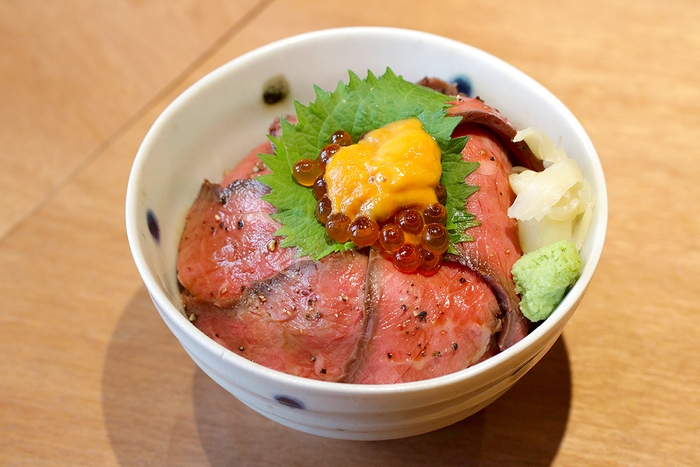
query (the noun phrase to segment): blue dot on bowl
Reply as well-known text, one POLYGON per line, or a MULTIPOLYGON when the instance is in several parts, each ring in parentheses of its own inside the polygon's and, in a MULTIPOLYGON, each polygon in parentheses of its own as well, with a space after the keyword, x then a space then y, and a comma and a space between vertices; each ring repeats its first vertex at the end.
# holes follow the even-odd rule
POLYGON ((469 97, 472 97, 473 90, 471 81, 469 77, 465 75, 458 75, 452 79, 452 82, 456 84, 458 92, 464 94, 469 97))
POLYGON ((152 210, 148 209, 146 213, 146 218, 149 231, 152 237, 157 244, 160 240, 160 230, 158 221, 155 214, 152 210))
POLYGON ((303 410, 305 408, 303 402, 302 402, 290 397, 281 395, 277 395, 273 398, 281 404, 292 408, 299 409, 303 410))

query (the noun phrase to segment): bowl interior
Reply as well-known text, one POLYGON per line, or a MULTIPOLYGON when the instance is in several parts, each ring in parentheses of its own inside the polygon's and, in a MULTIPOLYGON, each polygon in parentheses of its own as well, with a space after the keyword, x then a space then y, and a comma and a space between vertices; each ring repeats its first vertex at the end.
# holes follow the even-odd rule
MULTIPOLYGON (((569 156, 577 160, 585 177, 598 195, 591 232, 582 253, 585 264, 582 277, 552 316, 526 340, 484 363, 495 366, 529 345, 549 346, 558 335, 590 281, 602 251, 607 221, 607 198, 602 169, 593 145, 577 120, 559 100, 535 81, 504 62, 482 51, 452 40, 420 32, 386 28, 348 28, 303 34, 263 47, 236 59, 209 74, 182 94, 163 112, 147 135, 137 155, 129 182, 126 215, 128 238, 137 267, 160 312, 193 341, 223 355, 227 353, 193 327, 182 314, 175 268, 178 242, 186 214, 204 179, 219 181, 225 170, 231 167, 250 150, 265 140, 269 125, 275 116, 293 112, 293 100, 307 103, 314 99, 314 84, 331 91, 341 80, 347 82, 349 69, 363 77, 369 69, 378 76, 388 67, 409 81, 416 81, 426 76, 438 77, 448 81, 458 79, 470 84, 471 94, 500 110, 516 127, 534 126, 544 131, 552 140, 561 144, 569 156), (283 76, 289 86, 289 97, 273 105, 265 104, 262 98, 265 83, 283 76)), ((252 371, 254 365, 231 353, 226 358, 252 371)), ((372 391, 378 388, 362 388, 358 391, 372 391)), ((313 385, 319 382, 302 382, 313 385)))

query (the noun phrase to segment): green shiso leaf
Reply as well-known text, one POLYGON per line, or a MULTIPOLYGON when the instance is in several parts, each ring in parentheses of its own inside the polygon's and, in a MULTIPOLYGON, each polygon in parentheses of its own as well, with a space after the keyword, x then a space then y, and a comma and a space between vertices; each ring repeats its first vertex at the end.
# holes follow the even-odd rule
POLYGON ((461 119, 447 115, 447 107, 452 98, 443 94, 407 81, 388 68, 379 78, 370 72, 364 80, 350 70, 348 83, 339 82, 334 92, 327 92, 315 86, 315 100, 307 106, 295 101, 297 124, 291 124, 282 118, 280 139, 271 138, 275 148, 275 154, 259 155, 272 172, 258 178, 272 189, 265 199, 278 209, 272 217, 283 225, 275 234, 283 237, 281 247, 296 247, 298 255, 319 259, 331 253, 355 248, 352 242, 341 244, 334 241, 326 234, 324 226, 316 220, 314 213, 316 202, 311 190, 296 183, 292 173, 295 163, 304 158, 315 159, 336 130, 346 130, 356 142, 362 134, 399 120, 415 117, 421 121, 425 130, 437 141, 442 153, 442 182, 447 192, 446 208, 448 213, 447 228, 450 234, 451 244, 473 240, 465 230, 479 224, 474 216, 465 210, 465 199, 479 188, 465 184, 465 177, 478 167, 478 163, 467 163, 461 160, 461 153, 467 138, 451 138, 453 131, 461 119))

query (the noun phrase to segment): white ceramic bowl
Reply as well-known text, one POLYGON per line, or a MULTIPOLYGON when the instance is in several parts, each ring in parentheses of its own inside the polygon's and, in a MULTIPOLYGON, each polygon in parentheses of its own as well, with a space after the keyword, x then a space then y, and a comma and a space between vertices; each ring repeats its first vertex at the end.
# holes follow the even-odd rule
POLYGON ((420 434, 452 424, 472 414, 494 401, 540 360, 557 339, 579 303, 591 279, 602 252, 607 224, 607 197, 603 173, 596 151, 580 123, 556 97, 523 73, 491 55, 467 45, 427 33, 389 28, 362 27, 319 31, 292 37, 260 48, 231 61, 203 78, 178 97, 155 122, 138 151, 129 182, 126 203, 127 233, 135 263, 159 313, 178 340, 203 371, 241 401, 263 415, 295 429, 329 437, 360 440, 390 439, 420 434), (550 318, 519 343, 485 362, 456 373, 426 381, 389 385, 362 385, 322 382, 296 377, 262 367, 229 351, 205 336, 183 314, 176 276, 177 247, 186 214, 204 179, 219 180, 223 172, 264 139, 270 122, 277 115, 292 111, 292 98, 306 103, 314 99, 313 83, 332 91, 340 80, 347 82, 349 68, 364 78, 368 69, 379 76, 388 67, 412 82, 429 75, 449 80, 458 77, 468 80, 475 94, 507 116, 518 127, 534 126, 546 132, 553 141, 560 141, 569 156, 575 158, 597 195, 592 228, 581 254, 585 262, 581 277, 550 318), (275 105, 265 105, 262 99, 263 82, 281 74, 289 81, 291 97, 275 105))

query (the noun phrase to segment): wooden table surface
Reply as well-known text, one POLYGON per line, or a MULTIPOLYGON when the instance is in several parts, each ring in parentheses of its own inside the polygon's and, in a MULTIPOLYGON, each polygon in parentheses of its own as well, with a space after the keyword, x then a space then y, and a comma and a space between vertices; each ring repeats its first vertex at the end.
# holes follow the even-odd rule
POLYGON ((480 1, 361 0, 354 2, 298 0, 57 1, 0 1, 0 465, 5 466, 436 466, 700 466, 700 459, 700 127, 700 4, 696 0, 480 1), (430 434, 402 440, 362 443, 319 438, 282 427, 249 410, 210 380, 190 360, 158 316, 134 267, 125 236, 124 201, 127 178, 138 146, 154 119, 178 94, 204 74, 247 51, 289 35, 323 28, 352 25, 388 25, 429 31, 475 45, 515 65, 549 88, 577 115, 598 149, 608 181, 610 214, 606 248, 590 290, 559 341, 544 359, 500 400, 463 422, 430 434))

